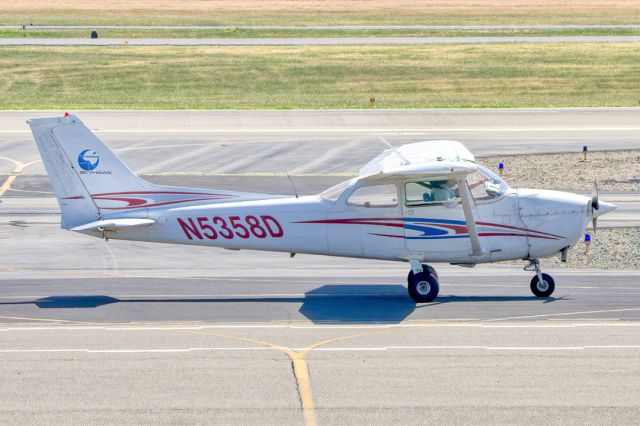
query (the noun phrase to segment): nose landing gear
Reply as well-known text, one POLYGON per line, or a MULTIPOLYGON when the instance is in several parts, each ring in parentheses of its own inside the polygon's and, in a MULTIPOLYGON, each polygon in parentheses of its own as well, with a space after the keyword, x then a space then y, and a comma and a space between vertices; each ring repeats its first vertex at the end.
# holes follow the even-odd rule
POLYGON ((417 303, 425 303, 433 301, 437 297, 439 290, 438 276, 435 268, 428 265, 421 265, 423 271, 415 272, 412 264, 412 269, 408 275, 408 289, 410 297, 417 303))
POLYGON ((535 271, 536 275, 531 279, 530 288, 533 294, 538 297, 549 297, 555 291, 555 280, 549 275, 541 272, 539 259, 530 259, 529 263, 524 268, 525 271, 535 271))

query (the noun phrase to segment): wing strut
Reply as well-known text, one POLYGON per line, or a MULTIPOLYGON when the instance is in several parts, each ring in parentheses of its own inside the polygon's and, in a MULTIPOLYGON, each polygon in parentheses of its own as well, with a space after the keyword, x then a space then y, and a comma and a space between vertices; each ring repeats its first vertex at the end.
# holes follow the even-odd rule
POLYGON ((477 230, 475 219, 473 215, 472 201, 472 197, 466 181, 466 176, 458 180, 458 186, 460 193, 466 224, 472 247, 472 256, 482 256, 484 252, 481 246, 477 230))

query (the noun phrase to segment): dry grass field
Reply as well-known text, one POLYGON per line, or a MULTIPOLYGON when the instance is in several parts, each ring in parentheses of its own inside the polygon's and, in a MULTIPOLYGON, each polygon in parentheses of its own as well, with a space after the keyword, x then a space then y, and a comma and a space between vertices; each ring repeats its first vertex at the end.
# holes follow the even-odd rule
MULTIPOLYGON (((553 29, 499 30, 495 29, 479 30, 434 30, 412 29, 352 29, 348 30, 332 29, 249 29, 245 28, 213 29, 179 29, 172 27, 161 29, 102 29, 98 30, 100 38, 117 38, 126 39, 149 38, 292 38, 296 37, 309 38, 346 37, 499 37, 525 36, 530 37, 573 36, 617 36, 640 35, 640 30, 626 28, 622 29, 587 29, 583 28, 559 29, 553 29)), ((0 38, 86 38, 90 36, 92 29, 44 29, 36 27, 26 27, 25 30, 21 29, 8 28, 0 29, 0 38)))
POLYGON ((278 24, 285 25, 334 24, 378 24, 491 25, 536 24, 638 24, 640 15, 640 3, 636 0, 575 0, 567 2, 544 0, 517 1, 511 0, 393 0, 361 0, 351 1, 329 0, 234 0, 185 0, 170 2, 158 0, 126 1, 122 0, 100 1, 78 0, 40 0, 20 1, 0 0, 0 24, 6 25, 39 24, 122 24, 158 25, 163 24, 202 24, 259 25, 278 24))

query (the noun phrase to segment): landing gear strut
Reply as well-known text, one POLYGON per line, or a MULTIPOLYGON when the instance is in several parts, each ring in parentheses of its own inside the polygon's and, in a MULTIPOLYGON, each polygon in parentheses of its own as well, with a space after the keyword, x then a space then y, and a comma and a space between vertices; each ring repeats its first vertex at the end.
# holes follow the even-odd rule
POLYGON ((437 273, 435 269, 428 265, 422 265, 422 272, 414 273, 413 269, 409 272, 408 279, 408 289, 410 297, 417 303, 425 303, 433 301, 437 296, 439 292, 439 286, 437 273))
POLYGON ((530 259, 529 263, 523 269, 527 271, 535 271, 536 275, 531 279, 530 287, 533 294, 538 297, 549 297, 554 292, 555 286, 555 282, 551 276, 541 272, 539 259, 530 259))

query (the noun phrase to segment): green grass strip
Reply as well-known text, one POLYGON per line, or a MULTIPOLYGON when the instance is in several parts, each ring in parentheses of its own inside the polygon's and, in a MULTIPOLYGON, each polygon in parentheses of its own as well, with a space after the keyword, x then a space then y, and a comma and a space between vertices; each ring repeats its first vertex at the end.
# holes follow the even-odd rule
POLYGON ((484 45, 371 46, 239 47, 0 47, 0 109, 224 109, 369 108, 369 98, 375 97, 378 108, 486 107, 557 107, 640 106, 640 43, 531 44, 505 43, 484 45))

